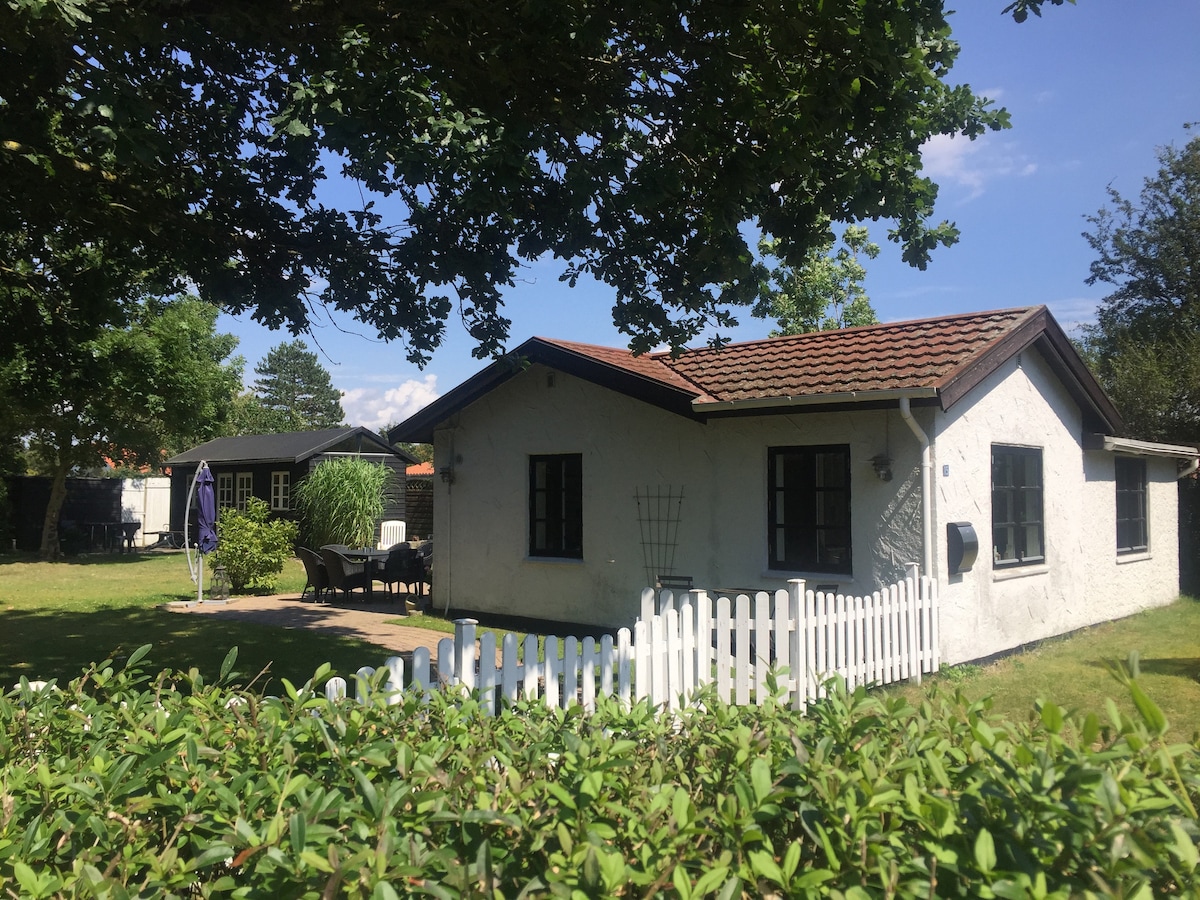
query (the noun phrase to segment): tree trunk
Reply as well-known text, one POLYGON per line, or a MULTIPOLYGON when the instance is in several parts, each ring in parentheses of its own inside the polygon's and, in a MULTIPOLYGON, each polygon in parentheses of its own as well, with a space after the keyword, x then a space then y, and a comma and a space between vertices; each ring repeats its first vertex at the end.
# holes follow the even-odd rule
POLYGON ((53 561, 62 557, 59 538, 59 517, 67 495, 66 480, 69 466, 60 462, 54 468, 49 498, 44 519, 40 557, 44 561, 53 561))

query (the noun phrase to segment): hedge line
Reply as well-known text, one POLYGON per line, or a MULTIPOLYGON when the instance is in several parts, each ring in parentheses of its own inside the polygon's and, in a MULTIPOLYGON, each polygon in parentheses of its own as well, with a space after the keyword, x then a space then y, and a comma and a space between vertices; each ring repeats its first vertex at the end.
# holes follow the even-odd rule
POLYGON ((435 694, 429 702, 330 703, 305 686, 272 699, 191 673, 146 673, 138 652, 123 672, 103 663, 61 691, 21 687, 0 699, 0 894, 16 897, 272 897, 652 896, 914 897, 1200 897, 1196 804, 1200 801, 1200 744, 1168 746, 1161 714, 1131 678, 1124 679, 1141 716, 1070 717, 1048 702, 1030 725, 1000 721, 960 696, 936 697, 916 709, 903 701, 836 689, 805 716, 777 707, 738 709, 715 702, 673 718, 640 705, 628 711, 609 703, 591 715, 526 706, 490 719, 468 698, 435 694))

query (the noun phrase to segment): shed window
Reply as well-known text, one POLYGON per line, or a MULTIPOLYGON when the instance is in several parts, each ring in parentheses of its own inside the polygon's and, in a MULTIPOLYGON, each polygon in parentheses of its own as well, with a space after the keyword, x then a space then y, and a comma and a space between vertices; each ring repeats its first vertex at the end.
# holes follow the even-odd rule
POLYGON ((1116 506, 1116 533, 1118 554, 1141 552, 1148 550, 1146 461, 1142 458, 1117 456, 1115 460, 1116 506))
POLYGON ((529 466, 529 556, 582 558, 582 454, 561 454, 531 456, 529 466))
POLYGON ((992 445, 992 519, 993 561, 996 566, 1013 566, 1045 562, 1043 512, 1043 470, 1041 449, 992 445))
POLYGON ((848 445, 799 447, 777 447, 768 449, 768 511, 769 565, 773 569, 852 574, 851 541, 850 454, 848 445))
POLYGON ((271 503, 271 509, 275 511, 288 511, 290 507, 290 471, 273 471, 272 476, 271 503))
POLYGON ((248 501, 253 495, 253 475, 249 472, 240 472, 236 474, 236 483, 235 502, 236 508, 240 511, 245 511, 247 508, 248 501))
POLYGON ((223 508, 234 506, 234 481, 232 473, 218 473, 216 477, 216 496, 218 507, 223 508))

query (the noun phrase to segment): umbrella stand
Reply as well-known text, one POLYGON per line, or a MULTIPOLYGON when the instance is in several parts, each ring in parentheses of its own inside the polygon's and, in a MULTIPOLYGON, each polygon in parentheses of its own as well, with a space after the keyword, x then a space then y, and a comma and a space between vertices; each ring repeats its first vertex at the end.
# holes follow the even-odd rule
POLYGON ((203 587, 204 555, 216 547, 215 518, 215 500, 212 476, 206 461, 202 460, 198 465, 188 495, 184 520, 184 544, 191 578, 197 586, 197 603, 203 602, 203 587), (196 562, 193 563, 191 552, 193 543, 189 538, 190 515, 193 498, 197 500, 198 514, 198 534, 195 542, 196 562))

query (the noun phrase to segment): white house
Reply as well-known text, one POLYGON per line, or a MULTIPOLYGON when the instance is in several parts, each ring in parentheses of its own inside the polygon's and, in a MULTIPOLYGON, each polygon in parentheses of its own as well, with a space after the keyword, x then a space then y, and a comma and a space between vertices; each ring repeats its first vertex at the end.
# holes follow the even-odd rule
POLYGON ((777 589, 793 578, 863 594, 903 577, 905 563, 916 560, 939 580, 943 661, 965 661, 1173 600, 1178 594, 1177 477, 1197 468, 1197 449, 1123 439, 1120 416, 1045 307, 968 314, 750 342, 725 347, 634 357, 627 351, 535 337, 389 432, 390 440, 434 443, 434 603, 459 609, 607 626, 629 625, 639 612, 640 589, 667 576, 684 576, 709 589, 777 589))

